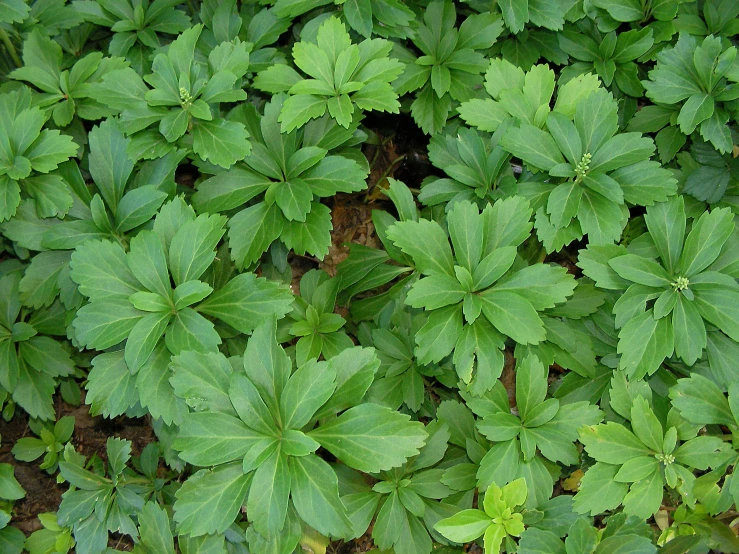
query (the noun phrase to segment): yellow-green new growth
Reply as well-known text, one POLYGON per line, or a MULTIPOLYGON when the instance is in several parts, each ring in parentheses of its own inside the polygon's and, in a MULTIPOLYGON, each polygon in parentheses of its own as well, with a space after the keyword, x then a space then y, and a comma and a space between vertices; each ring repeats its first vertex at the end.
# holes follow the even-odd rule
POLYGON ((489 554, 497 554, 504 548, 503 541, 509 536, 519 537, 525 529, 523 521, 523 515, 516 509, 524 504, 528 492, 526 482, 522 477, 509 483, 502 488, 494 483, 490 485, 485 493, 482 506, 484 510, 474 509, 462 510, 452 517, 439 521, 435 527, 437 531, 450 540, 461 543, 471 541, 483 536, 484 553, 489 554))

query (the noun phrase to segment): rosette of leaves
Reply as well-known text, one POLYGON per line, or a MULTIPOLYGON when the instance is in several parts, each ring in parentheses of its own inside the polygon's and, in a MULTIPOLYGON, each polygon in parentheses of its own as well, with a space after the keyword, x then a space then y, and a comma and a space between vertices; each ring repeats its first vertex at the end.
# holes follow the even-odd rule
POLYGON ((677 16, 673 23, 676 30, 680 32, 686 32, 696 36, 714 35, 729 38, 739 34, 739 5, 721 0, 706 0, 703 4, 702 9, 696 4, 682 3, 677 16))
POLYGON ((149 69, 149 60, 152 52, 163 46, 160 34, 175 35, 182 33, 190 27, 191 21, 186 12, 175 7, 181 2, 173 0, 118 0, 100 3, 94 0, 75 0, 73 4, 74 10, 83 16, 85 20, 100 26, 110 28, 113 34, 108 45, 108 51, 111 56, 120 56, 128 59, 137 73, 142 74, 149 69))
POLYGON ((238 267, 246 267, 257 261, 275 240, 279 239, 289 248, 300 254, 309 253, 323 259, 331 242, 330 232, 332 227, 330 209, 319 202, 319 198, 332 196, 338 192, 355 192, 366 188, 365 179, 368 173, 365 157, 361 166, 354 151, 343 150, 331 155, 328 151, 353 144, 358 120, 347 130, 327 116, 308 123, 304 129, 282 134, 278 117, 287 98, 278 94, 264 107, 264 116, 259 116, 253 108, 245 107, 242 115, 252 137, 252 151, 243 162, 198 184, 192 200, 199 210, 213 212, 235 210, 252 200, 250 204, 230 217, 229 224, 229 242, 232 258, 238 267))
MULTIPOLYGON (((646 90, 646 95, 660 107, 664 106, 672 112, 669 121, 670 127, 678 126, 681 133, 689 136, 697 129, 704 140, 711 143, 720 153, 731 152, 733 143, 728 122, 738 116, 736 101, 739 97, 739 65, 734 64, 737 52, 734 46, 725 47, 719 37, 707 36, 699 43, 695 36, 682 32, 674 47, 663 50, 657 54, 657 64, 649 73, 649 79, 642 82, 646 90)), ((664 120, 663 126, 669 122, 664 120)))
MULTIPOLYGON (((352 317, 355 321, 374 318, 394 295, 396 291, 402 289, 408 281, 414 278, 412 274, 405 277, 392 286, 390 290, 370 298, 354 300, 354 295, 380 287, 400 276, 413 270, 413 260, 395 246, 385 233, 399 219, 385 210, 372 210, 372 220, 383 248, 374 248, 356 243, 349 243, 349 256, 339 264, 337 274, 341 279, 341 289, 338 299, 339 304, 344 305, 350 304, 352 317)), ((418 221, 419 213, 413 195, 405 184, 392 178, 388 178, 389 187, 383 191, 394 205, 401 221, 418 221)))
POLYGON ((385 471, 398 466, 418 453, 427 436, 421 423, 409 421, 409 417, 376 404, 361 402, 379 364, 372 349, 352 348, 325 362, 311 360, 293 371, 290 359, 275 339, 276 322, 267 320, 254 331, 244 354, 243 371, 219 354, 184 353, 179 357, 192 361, 178 364, 173 380, 176 393, 199 409, 185 416, 174 445, 182 459, 196 466, 211 468, 199 471, 187 480, 178 491, 174 509, 179 531, 194 536, 222 532, 233 522, 244 502, 248 519, 262 540, 289 552, 299 543, 302 521, 325 536, 342 537, 351 534, 351 526, 338 492, 338 480, 334 469, 314 452, 321 446, 349 467, 365 472, 385 471), (193 365, 207 367, 209 387, 201 387, 203 372, 194 370, 193 365))
POLYGON ((12 509, 13 501, 18 500, 25 497, 26 493, 14 476, 14 468, 11 464, 3 463, 0 466, 0 541, 2 541, 4 549, 8 554, 19 554, 23 551, 25 538, 23 532, 16 528, 8 525, 12 517, 12 509))
POLYGON ((71 438, 74 431, 75 419, 71 416, 63 416, 52 427, 34 419, 29 420, 29 428, 40 438, 30 437, 23 437, 17 440, 11 452, 17 461, 32 462, 44 455, 44 458, 38 469, 46 470, 48 474, 53 474, 57 471, 60 454, 64 449, 66 444, 71 438))
POLYGON ((39 217, 63 216, 71 207, 72 199, 61 176, 49 173, 77 153, 77 146, 70 136, 60 134, 58 130, 43 129, 49 115, 39 107, 32 106, 30 89, 23 87, 15 91, 0 94, 0 223, 14 216, 21 201, 21 193, 34 199, 34 204, 39 217))
MULTIPOLYGON (((486 72, 484 87, 490 98, 476 98, 463 102, 458 109, 461 118, 468 124, 482 131, 495 132, 504 122, 513 118, 520 123, 527 123, 542 129, 551 110, 550 105, 555 89, 555 74, 546 64, 536 65, 526 72, 520 67, 504 59, 493 58, 486 72)), ((600 87, 597 76, 584 74, 557 85, 557 98, 553 110, 573 118, 578 101, 600 87)))
POLYGON ((155 417, 163 417, 168 423, 180 421, 185 406, 176 402, 167 383, 170 354, 178 354, 183 351, 216 352, 222 340, 210 316, 240 333, 249 333, 266 317, 275 314, 282 316, 289 311, 293 296, 287 287, 247 273, 216 280, 202 277, 216 258, 216 247, 225 231, 226 217, 204 214, 196 217, 191 207, 180 197, 164 205, 155 219, 153 229, 139 232, 131 241, 128 253, 121 244, 105 240, 90 240, 76 249, 71 258, 71 276, 90 303, 78 310, 72 323, 77 339, 82 346, 104 350, 126 341, 123 350, 105 353, 95 358, 88 380, 88 399, 96 413, 102 411, 108 416, 117 415, 138 399, 155 417), (115 382, 119 391, 114 395, 110 382, 115 382))
POLYGON ((641 97, 645 89, 640 82, 638 67, 635 60, 648 52, 654 43, 653 31, 649 26, 620 33, 613 31, 603 34, 587 20, 582 24, 576 24, 575 29, 561 31, 558 35, 559 45, 566 53, 577 61, 568 65, 562 73, 565 80, 572 76, 590 72, 595 72, 607 87, 616 86, 611 90, 618 90, 633 97, 641 97))
POLYGON ((607 244, 618 240, 628 220, 627 204, 647 206, 665 199, 676 192, 676 182, 670 171, 662 168, 658 162, 650 160, 655 148, 653 140, 638 133, 618 133, 618 106, 610 93, 604 89, 598 89, 577 102, 573 117, 553 112, 546 118, 546 131, 528 123, 507 130, 500 143, 503 148, 522 160, 533 170, 543 171, 555 179, 545 183, 536 182, 527 187, 519 187, 519 193, 530 197, 537 212, 536 222, 537 234, 545 244, 559 240, 565 244, 586 234, 590 244, 607 244), (556 235, 566 234, 564 239, 556 235))
POLYGON ((235 0, 206 0, 200 3, 200 18, 205 27, 198 43, 198 49, 206 55, 219 43, 234 41, 237 37, 244 41, 252 44, 249 59, 249 73, 257 73, 277 63, 286 63, 285 53, 272 46, 290 27, 291 19, 278 17, 273 9, 266 9, 262 4, 242 3, 240 8, 235 0))
POLYGON ((38 519, 41 525, 41 528, 33 532, 26 540, 24 547, 30 554, 67 554, 75 545, 71 528, 60 526, 58 522, 56 513, 47 512, 38 514, 38 519))
POLYGON ((538 554, 542 552, 561 554, 603 554, 620 550, 642 554, 655 554, 658 548, 653 545, 653 529, 639 518, 621 513, 616 513, 607 518, 605 527, 598 529, 592 526, 588 518, 578 517, 565 532, 567 536, 563 541, 555 532, 534 527, 527 528, 518 541, 518 554, 538 554))
POLYGON ((438 134, 443 128, 455 101, 463 102, 475 96, 475 90, 482 82, 480 75, 488 65, 480 50, 489 49, 503 30, 503 22, 491 13, 469 15, 457 30, 455 26, 457 14, 453 3, 442 0, 433 0, 424 11, 424 23, 419 25, 412 42, 424 54, 419 57, 407 49, 397 46, 393 52, 405 66, 403 72, 392 84, 400 96, 421 89, 411 104, 411 114, 418 126, 427 134, 438 134))
POLYGON ((340 278, 330 278, 328 274, 321 270, 311 270, 304 274, 299 283, 299 297, 297 294, 291 310, 286 319, 280 322, 280 326, 290 335, 299 338, 296 343, 296 361, 298 366, 302 366, 313 358, 318 359, 322 353, 325 359, 330 359, 342 351, 353 346, 353 342, 343 329, 346 321, 342 316, 334 312, 336 298, 340 285, 340 278))
POLYGON ((24 40, 23 53, 23 67, 18 68, 9 74, 10 78, 30 83, 43 92, 34 100, 34 105, 50 110, 55 126, 64 127, 71 123, 75 115, 84 120, 95 120, 112 115, 114 111, 97 101, 92 93, 92 84, 98 82, 108 72, 126 68, 129 64, 122 58, 104 58, 101 52, 89 53, 70 67, 65 63, 61 47, 58 42, 43 35, 37 28, 24 40))
POLYGON ((295 65, 309 77, 304 77, 289 65, 276 64, 258 74, 253 83, 255 88, 274 94, 286 92, 288 96, 282 106, 278 120, 281 124, 281 132, 288 133, 327 113, 341 126, 348 129, 353 123, 355 111, 378 111, 399 113, 398 95, 389 84, 403 71, 402 63, 388 56, 392 48, 392 43, 384 39, 366 39, 358 44, 353 44, 343 24, 336 17, 330 17, 322 23, 318 29, 315 42, 304 40, 294 44, 292 54, 295 65))
POLYGON ((133 159, 151 159, 163 156, 179 147, 187 148, 202 160, 226 168, 245 157, 250 151, 248 136, 243 124, 222 118, 218 104, 245 100, 246 92, 240 88, 240 80, 247 71, 249 62, 249 44, 238 41, 221 43, 209 52, 207 63, 201 63, 195 56, 195 48, 203 26, 197 25, 185 31, 168 46, 167 53, 156 54, 152 66, 152 73, 142 78, 131 68, 108 72, 93 88, 96 99, 120 113, 121 128, 132 138, 128 156, 133 159))
POLYGON ((485 489, 492 483, 508 483, 518 478, 524 478, 532 495, 527 506, 533 509, 551 496, 555 478, 551 472, 557 468, 557 464, 566 466, 578 464, 579 452, 575 444, 578 436, 578 429, 583 425, 594 425, 602 420, 603 412, 586 400, 568 403, 562 402, 556 398, 547 398, 548 380, 548 370, 536 356, 530 355, 518 363, 516 370, 515 395, 517 414, 512 413, 504 387, 499 385, 486 397, 487 403, 473 404, 473 409, 481 419, 477 420, 476 426, 479 432, 493 443, 479 463, 477 474, 478 487, 485 489))
POLYGON ((147 500, 159 492, 168 480, 156 477, 159 458, 157 443, 151 443, 144 448, 135 471, 127 466, 131 460, 131 441, 110 437, 106 442, 107 463, 102 462, 97 456, 85 463, 84 456, 73 451, 59 462, 60 476, 70 484, 70 488, 63 494, 57 515, 57 525, 71 528, 76 542, 76 552, 83 554, 101 554, 107 549, 108 533, 119 533, 135 539, 139 537, 139 531, 134 518, 138 518, 147 500))
POLYGON ((443 503, 454 492, 439 481, 445 470, 435 466, 444 458, 450 434, 447 425, 434 420, 426 427, 429 437, 426 444, 418 454, 400 467, 373 475, 377 481, 371 488, 359 474, 352 472, 349 479, 346 470, 340 474, 339 488, 347 492, 341 498, 352 522, 353 536, 358 537, 365 533, 374 517, 372 536, 375 546, 384 550, 392 549, 395 554, 430 554, 433 546, 431 533, 435 542, 447 542, 434 531, 434 524, 459 510, 455 505, 443 503))
POLYGON ((455 542, 462 543, 472 541, 483 537, 484 552, 494 554, 504 551, 514 553, 517 549, 513 537, 520 537, 525 528, 520 506, 526 501, 528 491, 526 482, 523 478, 512 481, 501 488, 495 482, 486 488, 483 501, 483 510, 475 509, 469 509, 463 510, 452 516, 440 521, 435 525, 435 529, 445 537, 455 542))
POLYGON ((521 344, 536 344, 546 338, 546 332, 538 312, 563 302, 572 294, 575 286, 574 280, 563 267, 541 264, 526 267, 516 266, 517 247, 530 236, 530 211, 526 201, 518 196, 489 205, 480 213, 476 206, 466 201, 456 202, 447 215, 449 238, 438 222, 425 220, 398 222, 386 232, 396 246, 412 258, 422 277, 410 288, 405 303, 415 308, 424 308, 428 313, 428 320, 415 336, 417 359, 422 364, 439 361, 454 351, 454 364, 461 380, 472 388, 475 394, 481 394, 492 387, 502 371, 504 361, 503 350, 507 337, 521 344))
POLYGON ((366 38, 370 38, 372 34, 386 37, 391 36, 395 38, 407 38, 413 34, 411 27, 416 15, 403 2, 396 0, 277 0, 274 5, 274 11, 280 17, 293 19, 319 7, 334 4, 340 9, 340 13, 352 29, 366 38))
POLYGON ((701 214, 686 236, 686 220, 683 197, 677 197, 667 202, 648 207, 645 219, 653 248, 637 253, 630 253, 624 246, 590 247, 581 253, 579 264, 600 288, 623 291, 613 308, 616 327, 620 329, 618 346, 619 366, 629 377, 639 379, 656 371, 665 358, 673 354, 692 366, 701 356, 707 344, 707 324, 715 326, 735 342, 739 341, 739 287, 735 280, 739 276, 736 267, 738 253, 734 247, 724 248, 735 229, 732 212, 727 208, 720 208, 701 214))
POLYGON ((90 240, 107 239, 127 247, 132 236, 143 226, 148 225, 168 195, 174 193, 174 171, 185 152, 179 151, 153 161, 144 162, 134 173, 134 163, 127 157, 126 150, 131 141, 122 134, 115 119, 107 119, 89 132, 88 169, 94 181, 88 186, 74 161, 66 162, 60 170, 73 198, 73 205, 64 220, 54 219, 42 220, 22 207, 14 219, 4 225, 5 234, 25 248, 41 251, 32 258, 20 284, 21 298, 25 305, 35 308, 51 305, 58 296, 67 310, 81 307, 83 298, 77 291, 77 285, 69 278, 69 262, 72 250, 90 240))
POLYGON ((446 178, 428 177, 424 179, 418 201, 430 206, 446 203, 446 209, 450 209, 454 202, 465 200, 478 205, 481 209, 498 195, 497 188, 514 179, 509 162, 511 155, 498 145, 499 133, 491 138, 471 129, 460 127, 455 136, 441 134, 433 135, 428 145, 429 159, 433 165, 448 174, 446 178))
POLYGON ((448 386, 454 387, 456 382, 456 373, 450 369, 446 370, 436 364, 420 365, 414 357, 414 336, 425 322, 425 318, 410 314, 404 309, 398 317, 393 317, 393 325, 388 328, 376 327, 368 330, 370 341, 366 342, 374 347, 381 362, 380 367, 373 383, 368 392, 368 398, 372 401, 397 409, 404 405, 413 412, 431 410, 427 389, 435 377, 448 386))
POLYGON ((32 417, 44 420, 54 420, 55 416, 52 398, 60 377, 70 376, 74 371, 75 367, 68 353, 57 340, 51 337, 65 335, 64 314, 49 310, 30 311, 22 307, 19 290, 20 274, 10 273, 0 278, 0 357, 3 369, 0 373, 0 384, 12 397, 14 401, 32 417))
POLYGON ((659 510, 663 499, 665 483, 670 489, 676 489, 689 505, 694 502, 693 487, 696 477, 693 471, 707 469, 725 462, 730 447, 717 436, 696 436, 697 428, 683 425, 673 412, 662 422, 656 415, 644 396, 635 396, 630 415, 630 430, 626 425, 614 422, 584 427, 580 430, 580 439, 588 455, 597 462, 586 471, 574 500, 575 511, 593 515, 622 506, 624 513, 647 519, 659 510))

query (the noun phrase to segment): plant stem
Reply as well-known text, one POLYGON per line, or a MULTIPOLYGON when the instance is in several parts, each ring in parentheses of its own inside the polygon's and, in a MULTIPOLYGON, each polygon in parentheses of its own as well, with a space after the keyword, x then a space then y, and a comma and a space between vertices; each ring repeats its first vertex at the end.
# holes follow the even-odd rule
POLYGON ((19 57, 6 31, 3 27, 0 27, 0 39, 3 43, 8 51, 12 60, 17 67, 22 67, 22 62, 19 57))

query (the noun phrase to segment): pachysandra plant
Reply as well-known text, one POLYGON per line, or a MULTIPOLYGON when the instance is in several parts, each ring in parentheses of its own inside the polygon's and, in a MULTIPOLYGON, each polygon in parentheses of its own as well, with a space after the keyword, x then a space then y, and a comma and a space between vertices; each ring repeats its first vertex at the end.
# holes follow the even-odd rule
POLYGON ((72 207, 72 199, 61 177, 52 173, 58 166, 76 154, 78 148, 70 136, 63 135, 57 130, 43 129, 50 115, 40 108, 32 105, 31 91, 25 86, 15 91, 0 94, 0 223, 14 216, 23 196, 34 199, 34 206, 39 217, 63 216, 72 207))
POLYGON ((39 219, 34 212, 21 207, 17 215, 4 226, 6 234, 22 247, 41 252, 34 256, 20 283, 21 298, 25 305, 35 308, 51 305, 58 296, 67 309, 79 308, 83 300, 69 274, 69 263, 73 249, 90 240, 109 240, 127 247, 133 235, 142 227, 149 223, 169 194, 174 192, 174 169, 185 153, 173 153, 157 160, 144 162, 134 173, 135 164, 127 157, 126 150, 131 141, 122 134, 115 119, 109 119, 89 132, 88 170, 95 184, 86 186, 82 173, 74 161, 65 162, 60 170, 73 200, 73 206, 62 221, 57 218, 39 219))
POLYGON ((13 399, 22 408, 33 417, 45 420, 54 420, 53 397, 59 378, 71 375, 75 366, 67 350, 53 337, 65 335, 64 313, 53 310, 30 311, 22 307, 19 289, 20 276, 17 272, 4 275, 0 278, 0 357, 3 369, 0 373, 0 385, 13 399))
POLYGON ((163 45, 160 34, 176 35, 187 30, 191 24, 190 18, 184 10, 176 8, 177 3, 170 0, 147 0, 143 2, 136 0, 126 0, 103 4, 89 0, 76 0, 73 4, 74 10, 83 16, 84 20, 109 29, 114 33, 108 44, 108 51, 111 56, 120 56, 128 59, 139 75, 150 69, 150 53, 163 45))
POLYGON ((287 65, 276 64, 259 74, 254 81, 255 88, 275 94, 286 92, 288 96, 281 108, 278 120, 281 124, 281 132, 288 133, 327 113, 342 127, 349 128, 357 111, 376 111, 398 113, 400 107, 397 94, 390 85, 403 69, 402 63, 388 56, 393 44, 385 39, 367 39, 358 44, 353 44, 343 24, 334 16, 321 23, 314 42, 304 40, 295 44, 292 51, 294 64, 309 77, 304 77, 294 69, 287 65))
POLYGON ((76 338, 82 346, 103 350, 125 342, 124 349, 102 354, 92 361, 94 368, 88 379, 89 399, 111 398, 110 380, 116 372, 123 371, 124 380, 117 378, 118 402, 126 397, 125 390, 136 385, 140 393, 139 401, 153 413, 169 422, 181 420, 184 405, 176 402, 167 383, 151 386, 168 374, 169 353, 176 355, 183 351, 216 352, 222 339, 209 316, 243 333, 251 332, 267 314, 282 316, 289 311, 293 296, 287 288, 249 273, 242 273, 222 283, 217 290, 202 278, 216 257, 216 247, 225 232, 225 217, 205 214, 196 217, 192 209, 180 197, 164 205, 155 219, 153 229, 139 232, 131 241, 128 253, 121 244, 103 240, 89 240, 76 249, 71 258, 71 276, 90 302, 77 311, 73 324, 76 338))
POLYGON ((423 308, 429 313, 427 322, 416 335, 416 355, 420 363, 437 362, 454 352, 454 363, 460 378, 479 394, 490 389, 502 372, 504 360, 502 351, 507 336, 520 344, 536 344, 546 338, 546 332, 538 312, 563 302, 573 293, 575 281, 563 268, 542 264, 526 267, 516 266, 517 247, 529 237, 531 228, 530 209, 526 201, 518 196, 487 206, 481 213, 475 205, 465 201, 456 202, 447 215, 449 238, 438 222, 425 220, 399 222, 387 231, 394 244, 412 258, 422 278, 409 289, 406 303, 415 308, 423 308))
POLYGON ((242 504, 246 505, 247 517, 263 540, 291 551, 300 539, 301 521, 326 536, 341 537, 351 534, 351 527, 338 492, 338 481, 332 466, 314 453, 321 446, 349 467, 366 472, 378 472, 398 466, 417 453, 427 436, 422 424, 409 421, 409 417, 377 404, 361 403, 379 363, 372 349, 350 348, 328 361, 310 360, 293 371, 290 359, 276 341, 274 320, 260 325, 249 340, 243 359, 243 370, 233 366, 220 354, 182 353, 173 380, 176 393, 189 402, 205 397, 205 403, 184 417, 175 445, 182 459, 196 466, 214 468, 197 472, 178 491, 174 509, 179 531, 193 536, 223 532, 234 520, 242 504), (183 363, 185 359, 194 359, 207 366, 213 378, 207 390, 192 385, 202 382, 202 372, 193 371, 192 363, 183 363))
POLYGON ((106 442, 107 465, 98 460, 99 466, 92 471, 86 467, 84 456, 73 451, 70 455, 65 452, 65 459, 59 463, 61 477, 72 486, 63 494, 57 515, 58 525, 71 527, 76 541, 76 552, 83 554, 102 554, 107 548, 109 533, 119 533, 138 539, 139 530, 134 520, 147 500, 160 490, 167 480, 157 477, 159 454, 157 444, 152 442, 143 450, 139 460, 139 472, 127 467, 131 459, 132 446, 130 440, 111 437, 106 442))
MULTIPOLYGON (((478 487, 485 488, 492 483, 506 484, 517 478, 524 478, 532 495, 531 500, 537 504, 542 496, 549 497, 554 483, 550 473, 552 464, 575 465, 579 459, 579 453, 574 442, 582 425, 594 425, 602 419, 602 412, 586 400, 564 404, 556 398, 547 398, 548 374, 547 368, 534 356, 529 356, 519 362, 516 372, 516 404, 518 415, 511 413, 506 395, 491 395, 496 400, 483 412, 478 409, 478 416, 484 416, 477 421, 477 430, 494 444, 481 460, 477 475, 478 487)), ((503 387, 496 387, 495 392, 501 391, 503 387)))
POLYGON ((738 116, 736 102, 739 97, 739 67, 735 63, 737 52, 736 46, 725 47, 719 37, 707 36, 700 44, 693 35, 681 33, 674 47, 662 50, 657 56, 657 65, 649 73, 649 79, 643 81, 647 96, 659 106, 668 106, 675 113, 668 121, 673 126, 678 126, 683 134, 690 135, 697 129, 703 139, 710 143, 721 153, 729 152, 732 148, 731 132, 727 123, 738 116))
POLYGON ((90 53, 70 67, 65 66, 61 46, 55 41, 42 35, 39 30, 35 30, 24 42, 23 53, 24 66, 17 69, 10 73, 11 78, 28 82, 43 92, 35 104, 51 112, 54 123, 61 128, 69 125, 75 115, 82 119, 96 120, 113 115, 114 111, 97 101, 92 93, 91 85, 101 79, 107 72, 124 69, 129 64, 122 58, 106 58, 99 52, 90 53))
POLYGON ((419 57, 408 50, 396 46, 394 53, 405 65, 403 72, 393 84, 398 94, 402 95, 420 89, 411 105, 411 114, 418 125, 426 134, 437 134, 443 129, 454 102, 463 102, 475 96, 475 89, 481 82, 480 74, 485 70, 487 64, 481 50, 488 48, 494 43, 503 28, 502 22, 490 13, 469 15, 457 30, 455 26, 457 13, 453 3, 443 0, 433 0, 424 12, 424 23, 420 24, 412 41, 423 55, 419 57))
POLYGON ((373 518, 372 539, 379 548, 391 549, 398 554, 429 554, 433 547, 432 535, 437 542, 444 541, 434 530, 434 524, 443 518, 456 512, 459 508, 443 501, 455 492, 440 481, 445 470, 435 466, 444 458, 450 433, 446 425, 437 421, 427 425, 426 430, 429 434, 426 444, 417 455, 399 467, 373 475, 378 481, 371 487, 365 484, 359 474, 351 473, 351 479, 346 476, 346 471, 340 474, 339 488, 347 490, 342 499, 352 520, 354 535, 358 537, 366 531, 373 518))
POLYGON ((623 292, 613 308, 619 333, 618 353, 622 355, 618 366, 633 378, 641 378, 656 371, 665 358, 675 354, 688 365, 693 365, 701 356, 707 344, 707 326, 714 326, 735 342, 739 341, 739 286, 736 282, 737 274, 736 266, 737 253, 734 248, 723 249, 735 227, 733 216, 728 209, 719 208, 702 214, 686 235, 686 220, 683 197, 677 197, 667 202, 648 207, 645 219, 653 247, 645 253, 631 253, 623 246, 589 247, 583 254, 580 263, 586 274, 595 280, 597 286, 623 292))
POLYGON ((566 243, 586 235, 590 244, 609 244, 619 239, 628 219, 627 204, 644 206, 663 201, 676 192, 676 181, 668 170, 662 168, 658 162, 650 160, 655 148, 653 141, 639 133, 618 133, 618 106, 611 94, 604 89, 599 89, 577 101, 573 117, 553 112, 546 118, 546 131, 528 123, 508 129, 500 143, 503 148, 524 161, 529 167, 549 174, 551 181, 522 189, 519 185, 519 194, 530 194, 537 213, 536 229, 540 237, 545 242, 552 226, 555 233, 570 231, 566 243))
POLYGON ((289 335, 299 338, 296 343, 296 363, 302 365, 312 358, 319 358, 322 354, 325 359, 329 359, 344 350, 353 346, 353 342, 343 329, 346 321, 342 316, 334 312, 336 298, 340 284, 340 278, 330 278, 327 273, 320 270, 312 270, 305 273, 301 279, 299 289, 300 295, 295 297, 292 310, 281 324, 289 335))
POLYGON ((210 52, 206 63, 201 62, 195 55, 196 44, 202 31, 202 25, 197 25, 184 32, 168 46, 167 53, 156 54, 152 66, 152 73, 142 78, 131 68, 108 72, 93 88, 93 93, 102 103, 119 112, 122 130, 133 139, 129 149, 129 157, 151 159, 163 156, 181 146, 191 151, 202 160, 227 169, 250 152, 249 136, 242 124, 225 119, 219 109, 219 104, 244 100, 247 93, 238 85, 249 66, 248 44, 238 41, 221 43, 210 52))
POLYGON ((597 77, 586 72, 558 85, 556 89, 557 93, 554 108, 550 106, 555 90, 555 73, 545 64, 535 65, 526 71, 504 59, 493 58, 490 63, 485 75, 484 88, 489 97, 483 98, 474 98, 461 103, 458 109, 461 118, 469 125, 483 131, 494 132, 506 121, 514 119, 520 124, 525 123, 543 128, 549 113, 555 111, 573 118, 578 101, 599 88, 600 84, 597 77))
POLYGON ((496 554, 502 551, 509 552, 515 550, 515 545, 510 537, 520 537, 525 528, 522 515, 517 508, 524 504, 528 492, 526 482, 522 479, 518 479, 501 487, 494 483, 489 486, 484 493, 483 510, 477 509, 462 510, 458 514, 437 523, 435 527, 442 535, 456 542, 467 542, 483 536, 484 551, 489 554, 496 554))
POLYGON ((639 78, 638 64, 634 61, 649 51, 654 43, 653 30, 648 27, 617 33, 613 31, 603 34, 587 22, 580 27, 572 30, 565 30, 558 34, 559 45, 568 54, 578 61, 569 65, 562 74, 567 80, 573 76, 588 72, 596 73, 607 87, 611 87, 614 83, 619 91, 637 98, 643 95, 644 89, 639 78))
POLYGON ((39 437, 25 437, 18 439, 11 451, 15 459, 26 462, 32 462, 43 456, 44 458, 38 469, 45 469, 49 474, 55 473, 58 467, 59 456, 72 436, 75 425, 75 419, 71 416, 63 416, 53 426, 45 425, 37 420, 31 420, 28 425, 39 437))
POLYGON ((574 500, 575 511, 595 515, 622 505, 625 513, 647 519, 659 510, 663 500, 665 484, 680 493, 688 504, 693 504, 694 469, 705 470, 720 464, 727 459, 728 445, 716 436, 696 436, 696 428, 686 428, 668 414, 666 426, 658 419, 646 398, 638 395, 633 402, 630 415, 630 429, 621 423, 611 422, 581 428, 580 438, 588 455, 596 460, 596 464, 587 470, 574 500))
POLYGON ((296 253, 325 256, 331 243, 332 222, 329 207, 320 203, 319 199, 341 192, 352 192, 364 189, 367 170, 357 162, 353 151, 344 149, 328 153, 354 142, 357 122, 345 130, 327 116, 309 123, 302 129, 280 134, 279 116, 287 100, 284 95, 277 95, 264 107, 264 115, 260 116, 250 107, 244 110, 253 145, 251 153, 239 164, 200 183, 192 200, 200 211, 222 212, 247 206, 231 216, 229 223, 229 242, 232 260, 240 267, 248 267, 260 258, 277 238, 296 253))
POLYGON ((465 200, 475 203, 482 208, 501 194, 495 189, 514 180, 510 165, 510 155, 499 146, 500 133, 491 138, 474 130, 463 127, 459 129, 456 137, 444 134, 434 135, 429 142, 429 159, 434 166, 444 171, 449 176, 445 178, 429 177, 424 179, 418 201, 430 206, 445 203, 448 210, 456 201, 465 200))

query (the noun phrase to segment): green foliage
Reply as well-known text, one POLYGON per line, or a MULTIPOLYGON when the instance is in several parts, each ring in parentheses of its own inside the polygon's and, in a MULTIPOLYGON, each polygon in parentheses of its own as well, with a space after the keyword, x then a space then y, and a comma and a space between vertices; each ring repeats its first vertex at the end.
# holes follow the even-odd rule
POLYGON ((29 425, 40 438, 29 437, 19 438, 11 451, 17 461, 30 462, 44 456, 44 460, 39 467, 51 474, 55 473, 58 467, 59 456, 66 444, 71 438, 74 431, 74 416, 64 416, 52 427, 41 425, 33 419, 29 425))
POLYGON ((311 78, 304 78, 295 70, 285 65, 275 65, 260 73, 254 82, 255 88, 275 94, 287 92, 288 96, 281 108, 278 120, 283 133, 288 133, 327 113, 342 127, 349 128, 353 121, 355 110, 398 113, 400 104, 390 84, 402 70, 402 64, 388 56, 393 44, 383 39, 367 39, 358 44, 353 44, 343 24, 333 17, 326 20, 318 29, 315 42, 303 41, 294 44, 292 54, 295 65, 311 78))
POLYGON ((449 554, 478 549, 535 554, 739 554, 735 521, 739 499, 739 161, 739 4, 734 0, 248 0, 0 0, 0 402, 10 463, 0 464, 0 553, 297 554, 376 549, 397 554, 449 554), (55 478, 63 494, 60 506, 49 506, 29 482, 55 478))
POLYGON ((350 348, 325 363, 310 359, 293 371, 291 362, 275 338, 275 321, 267 322, 257 328, 248 343, 243 360, 243 372, 235 369, 220 355, 205 355, 192 352, 181 355, 174 378, 175 392, 192 406, 200 392, 194 385, 200 377, 191 368, 197 364, 209 365, 208 371, 217 373, 218 388, 211 393, 212 400, 184 417, 175 445, 182 459, 197 466, 216 466, 213 470, 197 472, 179 490, 174 508, 180 531, 194 536, 223 532, 233 521, 245 501, 256 532, 266 541, 295 547, 300 537, 291 532, 301 520, 326 536, 346 535, 350 524, 338 493, 337 478, 332 467, 314 453, 321 446, 350 467, 368 472, 391 469, 417 453, 427 435, 420 423, 408 421, 408 417, 376 404, 361 402, 379 364, 371 349, 350 348), (207 496, 201 495, 205 487, 212 492, 207 496), (316 428, 316 421, 330 419, 316 428))

